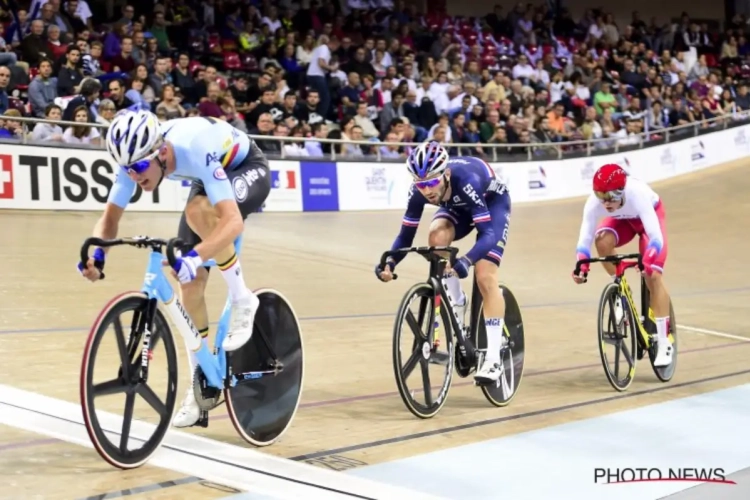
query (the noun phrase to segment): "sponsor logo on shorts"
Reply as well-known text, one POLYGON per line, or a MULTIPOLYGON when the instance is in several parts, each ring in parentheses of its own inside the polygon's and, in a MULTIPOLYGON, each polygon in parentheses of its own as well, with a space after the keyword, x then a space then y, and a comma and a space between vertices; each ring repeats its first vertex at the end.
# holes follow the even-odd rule
POLYGON ((234 178, 232 182, 235 197, 238 202, 242 202, 246 200, 248 196, 249 191, 249 187, 245 180, 242 176, 237 176, 239 177, 234 178))
POLYGON ((226 180, 227 178, 226 172, 225 172, 224 168, 220 167, 216 169, 215 169, 213 173, 214 178, 218 179, 219 180, 226 180))

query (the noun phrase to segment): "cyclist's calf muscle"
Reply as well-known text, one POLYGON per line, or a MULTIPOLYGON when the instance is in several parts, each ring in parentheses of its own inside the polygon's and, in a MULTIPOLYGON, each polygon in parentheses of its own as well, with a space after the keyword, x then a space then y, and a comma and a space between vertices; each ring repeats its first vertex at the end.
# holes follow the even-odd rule
POLYGON ((234 253, 234 241, 243 231, 244 225, 241 214, 235 200, 224 200, 212 206, 206 196, 195 196, 188 203, 185 209, 186 220, 191 229, 203 240, 196 246, 196 250, 204 261, 214 257, 220 263, 230 259, 234 253))
MULTIPOLYGON (((604 257, 614 255, 616 252, 616 237, 613 232, 605 230, 596 234, 595 239, 595 245, 599 257, 604 257)), ((610 276, 614 276, 616 272, 616 267, 613 263, 604 262, 602 264, 605 270, 610 276)))
MULTIPOLYGON (((482 259, 475 264, 475 268, 477 285, 483 298, 485 317, 504 317, 504 300, 499 288, 499 283, 497 277, 498 266, 491 262, 482 259)), ((433 219, 428 238, 428 244, 431 246, 448 246, 452 244, 455 236, 455 228, 451 222, 443 218, 433 219)))
MULTIPOLYGON (((433 246, 447 246, 451 245, 455 237, 455 227, 446 219, 439 218, 432 221, 428 238, 428 245, 433 246)), ((447 252, 440 252, 438 253, 447 258, 451 255, 447 252)))

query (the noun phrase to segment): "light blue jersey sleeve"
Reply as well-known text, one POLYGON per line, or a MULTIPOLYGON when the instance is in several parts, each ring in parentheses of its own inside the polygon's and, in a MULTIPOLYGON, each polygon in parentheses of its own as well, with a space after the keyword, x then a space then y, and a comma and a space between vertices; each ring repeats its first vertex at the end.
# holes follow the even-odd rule
MULTIPOLYGON (((174 140, 167 134, 167 139, 172 141, 175 147, 177 168, 174 173, 176 177, 186 177, 200 180, 203 184, 209 201, 213 205, 225 200, 235 200, 233 189, 226 173, 233 163, 244 157, 248 150, 244 145, 242 139, 247 142, 246 136, 241 136, 238 131, 225 122, 203 118, 195 118, 198 122, 192 122, 193 128, 189 134, 175 134, 174 140)), ((191 125, 188 121, 184 125, 191 125)), ((175 128, 174 132, 181 132, 175 128)))
POLYGON ((225 169, 217 159, 206 160, 205 165, 201 169, 203 174, 199 177, 203 183, 208 199, 213 206, 222 201, 227 200, 235 200, 234 193, 230 182, 228 179, 225 169))
POLYGON ((123 209, 125 209, 129 203, 135 190, 136 185, 135 181, 132 180, 124 169, 117 167, 118 170, 115 181, 109 193, 108 199, 107 201, 123 209))

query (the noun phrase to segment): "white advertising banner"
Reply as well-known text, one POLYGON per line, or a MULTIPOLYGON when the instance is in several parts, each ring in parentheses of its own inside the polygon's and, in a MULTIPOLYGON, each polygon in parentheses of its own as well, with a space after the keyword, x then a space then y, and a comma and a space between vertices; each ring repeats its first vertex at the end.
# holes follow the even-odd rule
POLYGON ((377 210, 399 208, 405 208, 411 183, 411 179, 403 163, 376 163, 337 163, 337 172, 339 199, 339 210, 377 210))
MULTIPOLYGON (((109 160, 106 152, 57 148, 2 145, 0 152, 0 208, 64 210, 97 210, 103 208, 116 175, 116 165, 109 160)), ((137 186, 128 209, 138 211, 175 211, 177 189, 175 183, 164 183, 153 193, 145 193, 137 186)))
POLYGON ((271 191, 266 201, 263 211, 298 212, 302 212, 302 185, 299 162, 293 161, 275 161, 270 162, 271 170, 271 191))

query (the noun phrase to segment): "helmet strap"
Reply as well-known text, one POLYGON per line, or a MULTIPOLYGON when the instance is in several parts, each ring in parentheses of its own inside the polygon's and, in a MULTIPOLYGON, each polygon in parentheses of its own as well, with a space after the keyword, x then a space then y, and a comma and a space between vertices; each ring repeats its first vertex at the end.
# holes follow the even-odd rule
MULTIPOLYGON (((161 171, 161 177, 156 187, 157 188, 159 187, 161 183, 164 179, 166 175, 166 165, 164 161, 157 155, 156 157, 157 163, 161 171)), ((161 147, 165 147, 165 144, 161 146, 161 147)))

